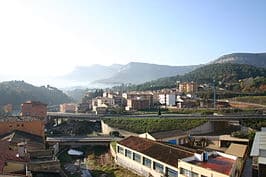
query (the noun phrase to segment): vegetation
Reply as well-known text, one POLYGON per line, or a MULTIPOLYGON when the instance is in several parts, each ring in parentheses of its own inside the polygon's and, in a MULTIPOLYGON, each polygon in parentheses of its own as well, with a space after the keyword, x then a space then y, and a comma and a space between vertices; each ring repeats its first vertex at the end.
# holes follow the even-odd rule
POLYGON ((246 132, 240 131, 233 132, 232 135, 234 137, 242 138, 246 138, 252 140, 254 139, 255 135, 256 132, 254 130, 250 130, 246 132))
POLYGON ((261 129, 261 127, 266 127, 266 119, 245 119, 243 120, 242 120, 241 124, 247 127, 260 131, 261 129))
POLYGON ((266 96, 245 96, 243 97, 237 97, 230 99, 233 101, 245 102, 258 104, 265 105, 266 105, 266 96))
POLYGON ((137 133, 152 132, 164 131, 178 129, 185 131, 198 126, 206 122, 206 120, 204 119, 184 119, 164 118, 151 118, 145 119, 139 118, 141 119, 129 118, 105 118, 104 121, 107 124, 112 127, 118 128, 137 133))
MULTIPOLYGON (((126 89, 131 90, 156 90, 164 88, 171 88, 176 87, 176 81, 182 81, 180 82, 189 81, 193 81, 199 83, 213 83, 213 80, 219 81, 221 84, 228 83, 238 83, 240 79, 241 80, 247 78, 255 78, 259 76, 264 77, 266 74, 266 68, 259 68, 254 66, 241 64, 224 63, 222 64, 214 64, 206 65, 186 74, 163 78, 138 85, 131 85, 126 89)), ((114 87, 114 89, 118 89, 121 90, 121 88, 119 87, 114 87)))
POLYGON ((11 81, 7 82, 4 82, 0 83, 0 97, 1 97, 0 101, 0 105, 4 105, 9 103, 15 106, 20 105, 24 102, 30 100, 36 101, 40 101, 49 105, 55 105, 67 102, 71 102, 72 100, 65 94, 60 90, 56 88, 52 87, 48 85, 47 87, 43 86, 39 87, 36 87, 23 81, 11 81))

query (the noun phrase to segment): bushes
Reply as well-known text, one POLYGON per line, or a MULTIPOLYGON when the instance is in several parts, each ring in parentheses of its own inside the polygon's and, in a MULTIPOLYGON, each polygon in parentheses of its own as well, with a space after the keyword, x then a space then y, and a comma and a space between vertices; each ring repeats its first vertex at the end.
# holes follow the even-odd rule
POLYGON ((148 119, 140 118, 139 119, 133 118, 105 118, 104 121, 107 124, 112 127, 118 128, 137 133, 152 132, 164 131, 178 129, 185 131, 198 126, 206 122, 208 122, 204 119, 182 119, 168 118, 170 119, 164 118, 146 118, 148 119))

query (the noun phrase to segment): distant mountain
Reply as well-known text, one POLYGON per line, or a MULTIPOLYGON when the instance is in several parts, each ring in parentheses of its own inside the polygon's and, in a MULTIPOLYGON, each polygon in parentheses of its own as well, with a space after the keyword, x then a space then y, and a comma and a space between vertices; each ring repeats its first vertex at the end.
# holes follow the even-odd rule
POLYGON ((123 65, 115 64, 114 64, 110 66, 98 65, 93 65, 85 67, 85 66, 76 67, 72 72, 65 76, 64 75, 64 79, 66 79, 74 81, 84 81, 88 82, 107 78, 114 75, 123 65))
POLYGON ((226 83, 238 82, 238 80, 253 77, 253 78, 258 77, 265 77, 266 75, 266 68, 261 68, 249 65, 240 64, 224 63, 219 63, 217 64, 212 64, 206 65, 196 69, 195 70, 183 75, 172 76, 172 77, 161 78, 157 80, 152 81, 137 85, 135 85, 131 86, 130 90, 150 90, 151 88, 155 90, 165 88, 171 88, 176 86, 176 81, 193 81, 199 83, 211 83, 214 81, 212 80, 220 81, 226 83))
POLYGON ((0 105, 4 105, 9 103, 13 105, 17 106, 21 104, 26 101, 31 100, 36 101, 40 101, 49 105, 54 105, 67 102, 71 102, 72 101, 70 97, 69 97, 59 89, 52 87, 48 85, 47 87, 43 86, 39 87, 34 86, 23 81, 9 81, 5 82, 1 82, 0 85, 0 105))
POLYGON ((233 53, 231 54, 230 54, 222 56, 216 60, 215 60, 210 64, 221 63, 232 63, 243 64, 252 65, 258 67, 266 67, 266 53, 233 53))
POLYGON ((145 63, 133 62, 130 63, 122 67, 112 76, 105 79, 100 80, 96 80, 95 83, 114 84, 126 83, 137 84, 156 79, 169 76, 178 75, 176 74, 181 75, 191 71, 201 66, 200 65, 182 66, 175 66, 161 65, 145 63))

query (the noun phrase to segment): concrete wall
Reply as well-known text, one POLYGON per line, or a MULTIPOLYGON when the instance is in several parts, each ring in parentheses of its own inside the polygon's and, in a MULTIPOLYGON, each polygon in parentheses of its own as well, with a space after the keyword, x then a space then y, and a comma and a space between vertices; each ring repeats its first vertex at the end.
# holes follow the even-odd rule
POLYGON ((210 121, 207 122, 199 126, 188 131, 189 134, 201 134, 210 133, 214 131, 214 126, 212 122, 210 121))
POLYGON ((123 136, 127 137, 132 136, 138 136, 138 134, 123 130, 116 128, 111 127, 102 120, 101 121, 102 133, 105 134, 110 135, 108 134, 112 131, 119 131, 119 133, 123 136))

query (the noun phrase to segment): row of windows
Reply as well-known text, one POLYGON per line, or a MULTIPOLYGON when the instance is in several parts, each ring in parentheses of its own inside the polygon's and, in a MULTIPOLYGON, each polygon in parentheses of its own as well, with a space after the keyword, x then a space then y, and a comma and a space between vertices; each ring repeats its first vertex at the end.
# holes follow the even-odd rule
MULTIPOLYGON (((141 158, 142 158, 142 165, 143 165, 149 168, 152 168, 152 160, 146 157, 141 157, 142 156, 140 154, 133 152, 120 146, 118 146, 118 153, 122 154, 129 158, 134 160, 135 161, 139 163, 141 163, 141 158)), ((158 172, 163 174, 164 172, 164 166, 161 164, 157 162, 153 162, 153 170, 154 170, 158 172)), ((176 177, 178 176, 178 172, 170 168, 166 167, 166 175, 169 177, 176 177)))
MULTIPOLYGON (((21 127, 19 126, 24 127, 24 124, 17 124, 17 127, 21 127)), ((9 128, 12 128, 13 126, 14 125, 9 125, 9 128)))
MULTIPOLYGON (((199 174, 183 168, 180 168, 180 174, 182 174, 188 177, 199 177, 199 174)), ((202 177, 204 177, 203 175, 202 177)))

